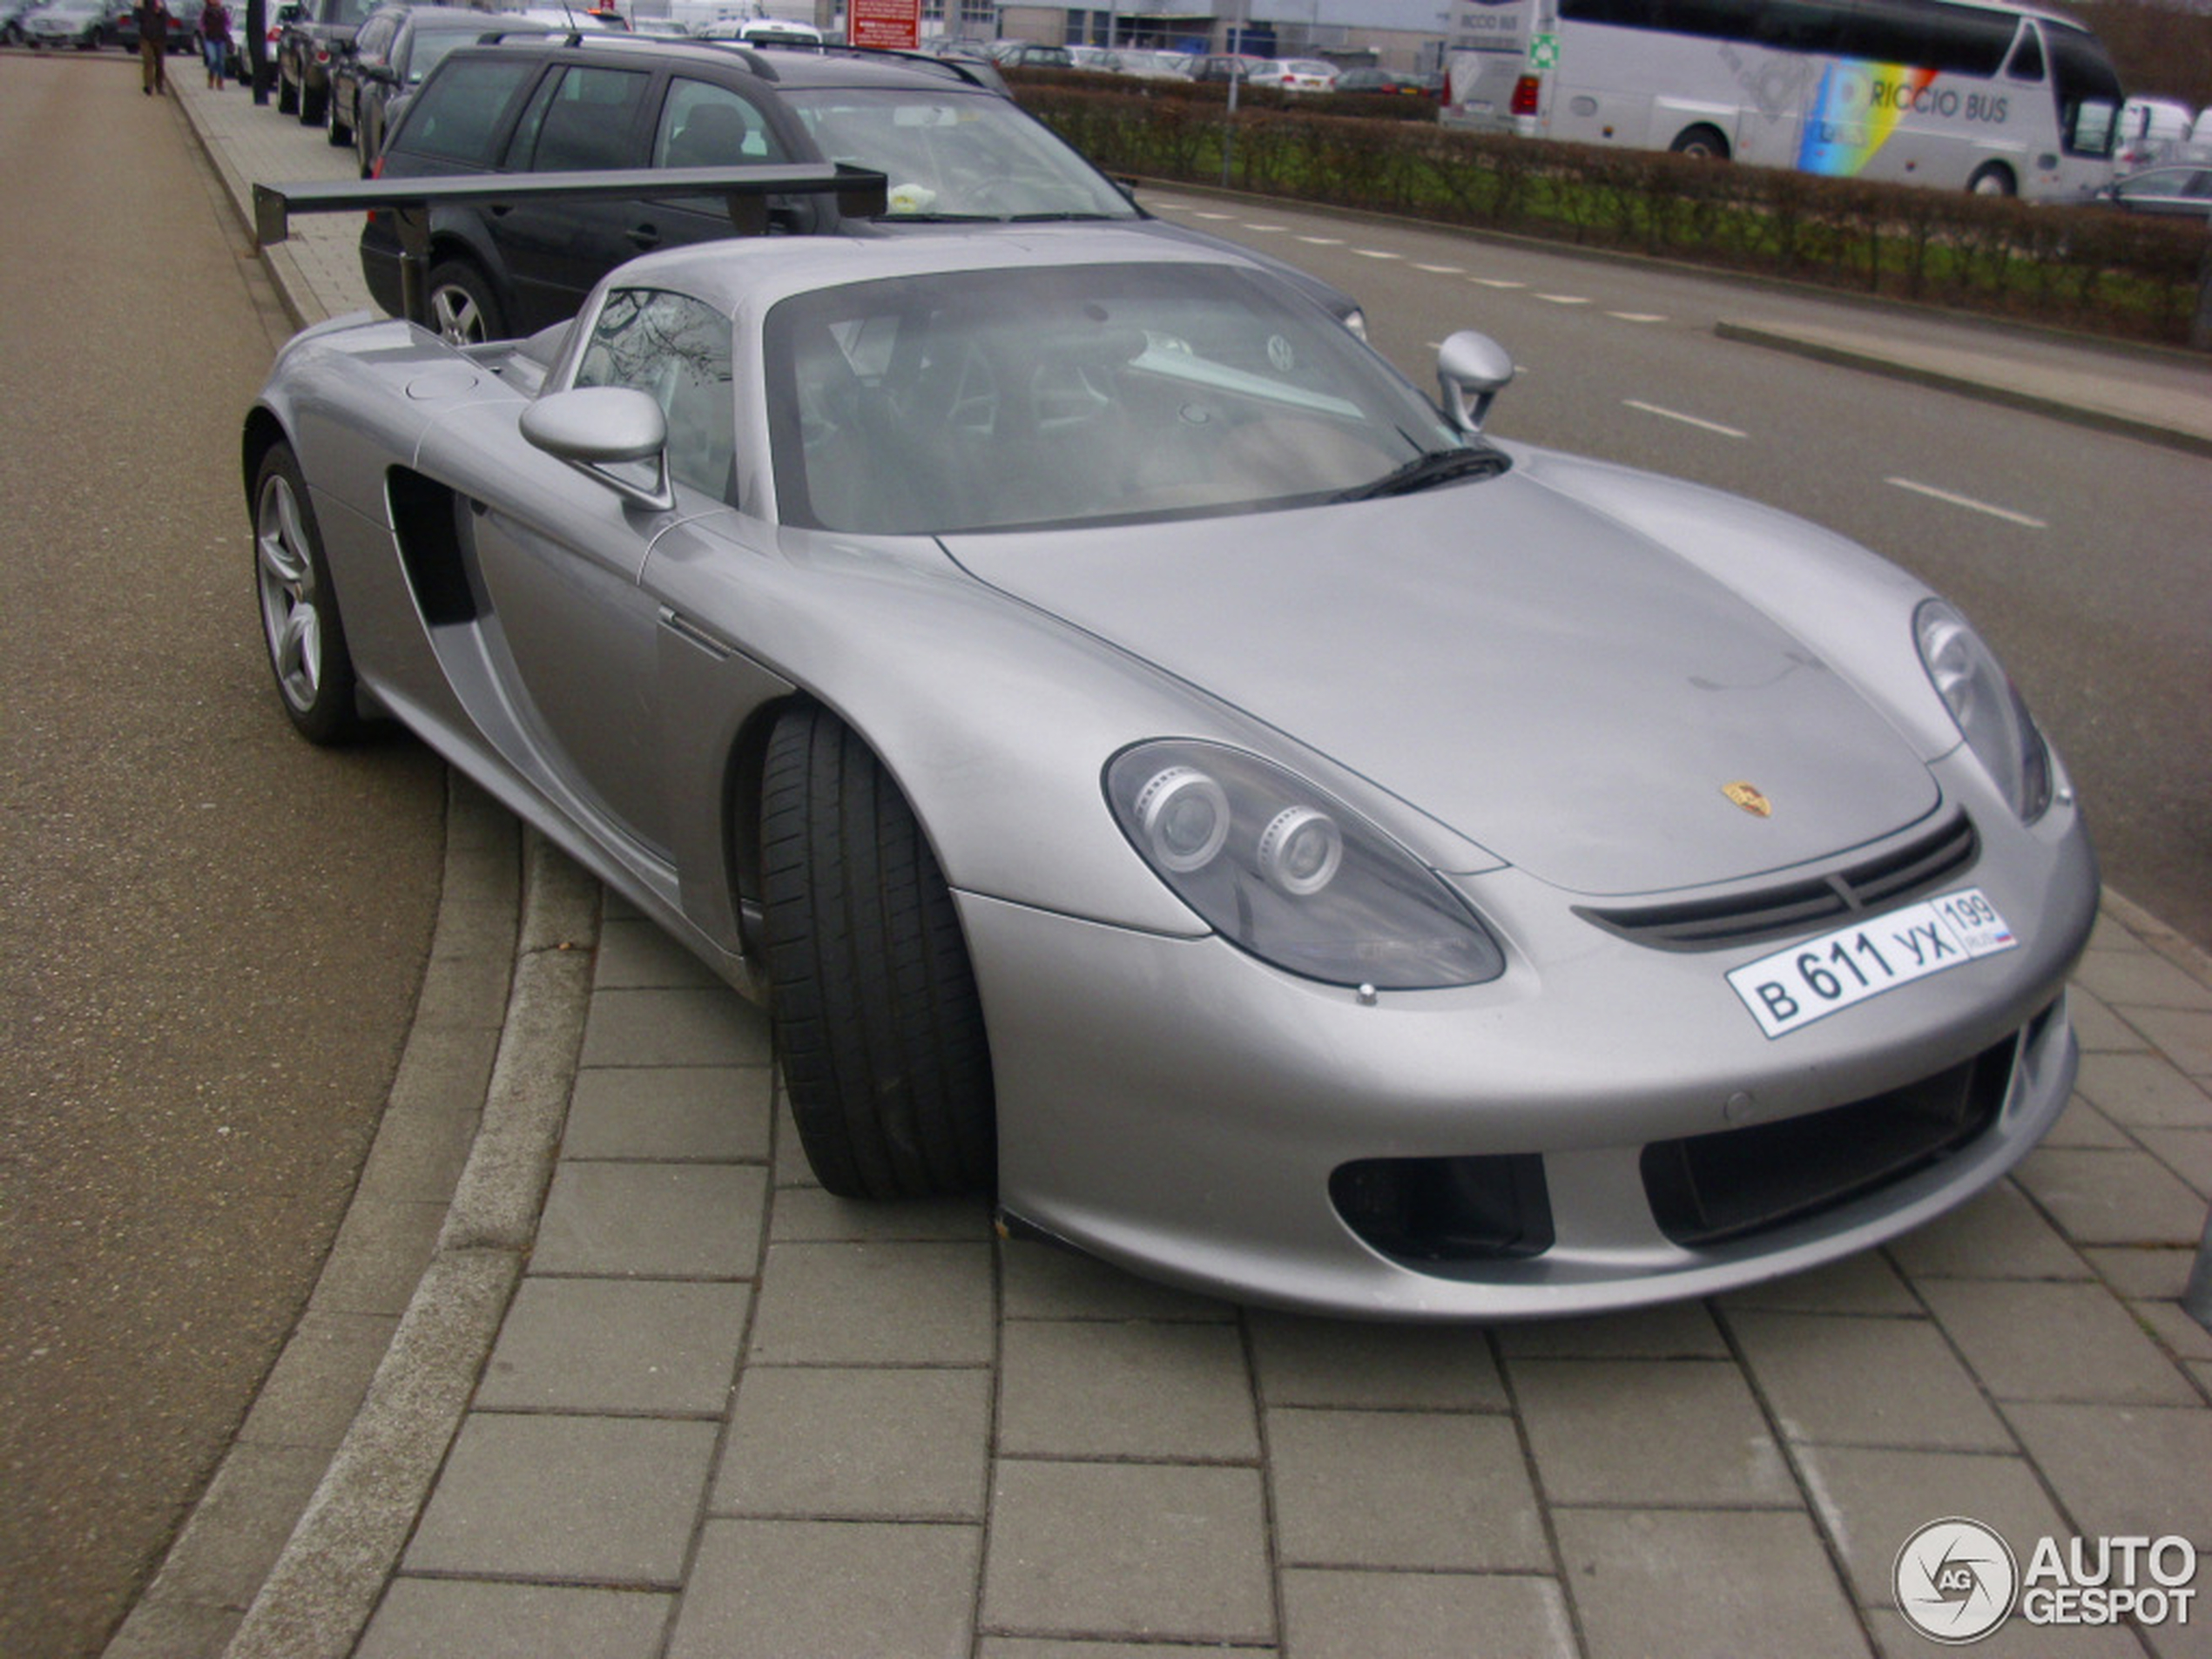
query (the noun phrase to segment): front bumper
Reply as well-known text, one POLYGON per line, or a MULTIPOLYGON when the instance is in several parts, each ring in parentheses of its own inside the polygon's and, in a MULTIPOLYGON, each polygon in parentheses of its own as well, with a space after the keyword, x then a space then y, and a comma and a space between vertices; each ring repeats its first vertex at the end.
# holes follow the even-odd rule
MULTIPOLYGON (((985 1002, 998 1093, 1001 1204, 1010 1218, 1141 1273, 1233 1299, 1335 1314, 1405 1318, 1496 1319, 1584 1314, 1721 1291, 1831 1261, 1922 1224, 2000 1178, 2065 1110, 2078 1061, 2062 987, 2094 921, 2094 864, 2077 833, 2031 885, 2004 880, 1985 865, 1970 877, 2023 925, 2020 947, 1896 990, 1773 1041, 1764 1037, 1723 976, 1758 952, 1676 954, 1622 944, 1561 913, 1536 948, 1521 928, 1507 976, 1484 988, 1359 997, 1277 973, 1220 941, 1147 935, 961 894, 961 907, 985 1002), (1546 1236, 1488 1257, 1423 1263, 1369 1242, 1340 1173, 1352 1165, 1448 1160, 1539 1177, 1546 1236), (1973 1076, 1971 1123, 1884 1165, 1786 1172, 1773 1186, 1815 1198, 1758 1222, 1759 1196, 1721 1195, 1715 1214, 1755 1217, 1750 1227, 1686 1227, 1683 1185, 1775 1157, 1814 1160, 1925 1098, 1926 1079, 1973 1076), (1683 1154, 1683 1143, 1719 1151, 1701 1163, 1683 1154)), ((1487 915, 1537 915, 1545 903, 1527 877, 1485 876, 1487 915)))

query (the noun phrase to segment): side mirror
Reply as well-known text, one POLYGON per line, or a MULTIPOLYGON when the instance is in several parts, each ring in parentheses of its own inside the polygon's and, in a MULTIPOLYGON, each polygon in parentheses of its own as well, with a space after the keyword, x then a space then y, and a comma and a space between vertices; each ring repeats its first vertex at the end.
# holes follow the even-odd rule
POLYGON ((1447 337, 1438 351, 1437 371, 1447 415, 1460 430, 1469 435, 1479 434, 1493 401, 1514 378, 1515 368, 1510 354, 1488 335, 1474 331, 1459 331, 1447 337))
POLYGON ((572 388, 539 398, 523 412, 519 424, 523 436, 534 447, 579 469, 635 503, 666 512, 676 506, 668 469, 666 418, 658 403, 648 394, 626 387, 572 388))

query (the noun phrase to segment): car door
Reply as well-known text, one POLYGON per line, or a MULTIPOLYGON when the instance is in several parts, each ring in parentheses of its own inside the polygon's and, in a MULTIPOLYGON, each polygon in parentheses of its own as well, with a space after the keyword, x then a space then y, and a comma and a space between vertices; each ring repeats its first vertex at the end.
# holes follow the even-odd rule
MULTIPOLYGON (((518 334, 526 334, 574 315, 599 277, 639 251, 625 238, 632 210, 620 201, 556 200, 495 207, 488 211, 488 227, 511 280, 516 314, 509 321, 518 334)), ((516 125, 505 160, 505 170, 533 172, 604 171, 642 165, 645 109, 654 78, 651 69, 575 64, 558 66, 541 82, 516 125)))
POLYGON ((577 469, 535 455, 511 492, 474 515, 476 563, 489 604, 484 643, 514 714, 523 766, 557 803, 643 870, 670 863, 671 833, 662 755, 657 601, 638 584, 649 546, 672 526, 725 504, 732 483, 734 415, 729 320, 695 300, 657 289, 615 290, 599 308, 574 384, 641 388, 658 400, 670 422, 668 460, 678 504, 673 514, 639 505, 577 469))
MULTIPOLYGON (((648 165, 659 168, 779 164, 793 158, 791 147, 779 136, 766 111, 742 91, 718 83, 678 73, 667 79, 654 123, 648 165)), ((624 232, 631 255, 733 234, 726 202, 717 197, 685 197, 626 203, 631 215, 624 232)))

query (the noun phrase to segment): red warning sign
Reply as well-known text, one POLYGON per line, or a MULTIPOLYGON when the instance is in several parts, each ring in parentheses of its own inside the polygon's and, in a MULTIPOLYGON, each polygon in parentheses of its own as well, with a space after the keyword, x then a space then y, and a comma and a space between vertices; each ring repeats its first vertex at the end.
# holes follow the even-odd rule
POLYGON ((919 45, 920 0, 848 0, 847 11, 848 41, 854 46, 894 50, 914 50, 919 45))

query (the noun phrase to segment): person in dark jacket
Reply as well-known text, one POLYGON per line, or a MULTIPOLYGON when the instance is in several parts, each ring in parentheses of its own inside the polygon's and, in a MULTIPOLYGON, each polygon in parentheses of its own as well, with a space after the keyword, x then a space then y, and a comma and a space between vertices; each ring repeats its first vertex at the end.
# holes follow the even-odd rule
POLYGON ((165 65, 171 17, 163 0, 142 0, 133 8, 139 35, 139 48, 142 62, 142 92, 148 96, 166 92, 165 65))
POLYGON ((222 90, 225 85, 230 41, 229 11, 223 0, 206 0, 199 24, 209 86, 212 90, 222 90))

